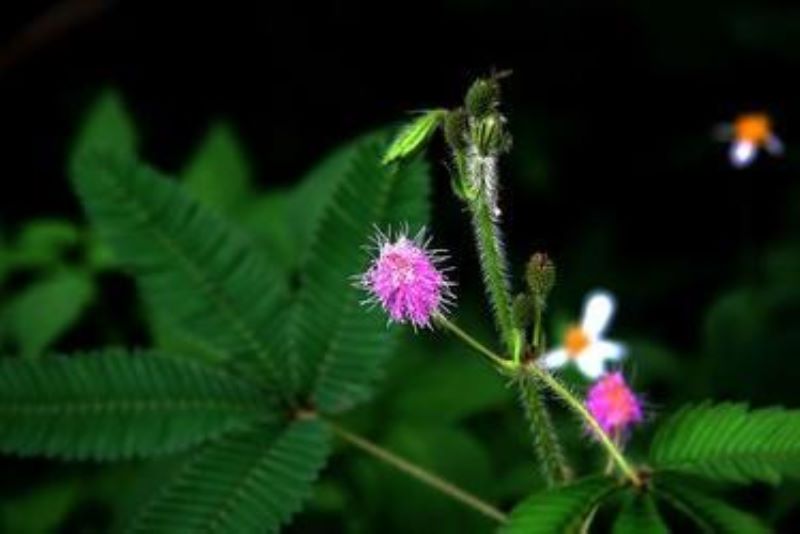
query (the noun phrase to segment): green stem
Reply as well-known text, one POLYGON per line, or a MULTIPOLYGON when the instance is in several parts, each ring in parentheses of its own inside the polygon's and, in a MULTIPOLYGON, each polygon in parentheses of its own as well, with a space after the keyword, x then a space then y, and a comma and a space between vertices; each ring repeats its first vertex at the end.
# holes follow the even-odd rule
MULTIPOLYGON (((508 360, 504 360, 459 329, 459 337, 470 340, 469 345, 494 361, 500 362, 502 367, 507 373, 528 372, 531 377, 538 379, 566 403, 569 408, 585 421, 598 438, 601 445, 608 453, 622 472, 631 482, 635 487, 640 487, 642 482, 638 474, 628 462, 617 446, 579 399, 575 398, 569 390, 548 372, 534 363, 524 364, 517 364, 508 360)), ((454 326, 450 321, 441 324, 447 327, 454 326)))
POLYGON ((476 496, 440 477, 360 436, 356 435, 333 423, 328 422, 334 432, 344 440, 376 458, 392 466, 436 490, 490 518, 500 523, 507 523, 507 516, 500 510, 476 496))
POLYGON ((544 404, 542 392, 532 377, 522 374, 518 378, 517 383, 520 396, 520 401, 530 424, 530 430, 533 438, 536 455, 540 461, 541 469, 549 488, 565 482, 571 478, 571 471, 562 450, 549 413, 544 404))
POLYGON ((483 356, 493 365, 502 369, 507 369, 509 362, 497 355, 441 314, 437 314, 434 318, 436 322, 447 329, 452 333, 458 337, 464 342, 483 356))
POLYGON ((538 351, 543 351, 542 334, 543 310, 541 304, 537 302, 534 307, 534 329, 532 339, 532 344, 534 348, 538 351))
POLYGON ((507 351, 514 351, 517 337, 513 320, 511 308, 511 301, 506 274, 507 270, 505 256, 503 251, 498 227, 490 212, 490 208, 484 196, 479 194, 476 199, 469 204, 472 217, 478 251, 479 260, 486 284, 487 291, 494 314, 496 323, 507 351))

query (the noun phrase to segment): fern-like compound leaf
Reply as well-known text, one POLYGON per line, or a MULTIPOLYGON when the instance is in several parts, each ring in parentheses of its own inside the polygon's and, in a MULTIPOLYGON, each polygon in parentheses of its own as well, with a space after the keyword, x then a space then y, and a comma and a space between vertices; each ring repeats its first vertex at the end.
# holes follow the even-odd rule
POLYGON ((26 456, 40 455, 62 459, 78 459, 113 460, 161 455, 187 449, 209 439, 274 418, 270 413, 274 402, 270 396, 254 385, 215 368, 156 353, 127 354, 118 349, 92 354, 50 357, 34 361, 10 358, 0 359, 0 451, 26 456))
POLYGON ((301 391, 311 391, 314 403, 322 411, 330 413, 342 411, 367 398, 385 362, 396 346, 398 330, 387 328, 385 316, 377 310, 370 310, 361 305, 365 295, 353 285, 353 278, 366 269, 369 255, 365 247, 374 236, 376 227, 386 230, 408 225, 412 231, 423 226, 427 219, 429 183, 427 166, 418 158, 398 169, 381 166, 380 157, 387 141, 384 134, 364 138, 351 157, 347 171, 343 174, 322 214, 302 275, 292 339, 299 368, 298 384, 301 391))
POLYGON ((252 431, 227 437, 204 447, 178 471, 175 476, 133 520, 130 533, 154 534, 231 532, 242 533, 274 533, 298 511, 311 492, 311 486, 329 453, 329 429, 316 419, 295 422, 282 430, 272 427, 259 428, 252 431))
POLYGON ((219 360, 234 358, 259 361, 266 369, 265 376, 275 388, 282 388, 288 371, 281 340, 287 297, 287 284, 270 263, 240 232, 190 198, 175 182, 132 160, 96 152, 81 159, 76 178, 76 186, 86 208, 97 228, 112 246, 116 255, 137 275, 143 294, 160 327, 166 323, 216 354, 219 360))
POLYGON ((704 476, 723 481, 745 483, 755 480, 778 484, 783 476, 796 476, 800 474, 800 410, 788 410, 781 408, 771 408, 751 410, 744 404, 706 404, 685 407, 662 424, 655 436, 650 451, 650 460, 654 467, 664 470, 675 470, 704 476))

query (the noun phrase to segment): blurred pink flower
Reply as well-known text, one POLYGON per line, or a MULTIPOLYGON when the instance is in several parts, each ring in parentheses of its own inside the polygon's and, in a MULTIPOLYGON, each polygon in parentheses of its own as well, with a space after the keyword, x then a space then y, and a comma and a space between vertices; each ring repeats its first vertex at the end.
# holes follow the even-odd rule
POLYGON ((605 431, 612 434, 624 433, 630 426, 643 421, 643 412, 641 402, 627 385, 621 372, 614 372, 604 376, 589 389, 586 402, 587 408, 605 431))
POLYGON ((400 232, 393 242, 390 237, 379 232, 376 238, 377 254, 367 271, 359 277, 359 286, 366 290, 370 295, 366 302, 379 304, 387 313, 391 321, 398 323, 410 323, 415 327, 429 327, 433 316, 437 313, 443 312, 452 299, 451 286, 439 264, 444 258, 439 251, 428 249, 429 239, 425 240, 422 230, 415 238, 409 238, 405 232, 400 232))

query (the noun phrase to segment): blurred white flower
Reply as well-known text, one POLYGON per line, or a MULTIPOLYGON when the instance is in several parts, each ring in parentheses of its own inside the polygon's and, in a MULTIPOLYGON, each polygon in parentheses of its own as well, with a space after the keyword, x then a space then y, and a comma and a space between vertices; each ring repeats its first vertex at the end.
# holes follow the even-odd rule
POLYGON ((771 118, 765 113, 746 113, 738 116, 733 123, 720 126, 717 131, 717 137, 723 141, 730 142, 729 159, 732 165, 737 168, 748 167, 755 159, 760 148, 774 156, 782 155, 784 149, 783 144, 773 131, 771 118))

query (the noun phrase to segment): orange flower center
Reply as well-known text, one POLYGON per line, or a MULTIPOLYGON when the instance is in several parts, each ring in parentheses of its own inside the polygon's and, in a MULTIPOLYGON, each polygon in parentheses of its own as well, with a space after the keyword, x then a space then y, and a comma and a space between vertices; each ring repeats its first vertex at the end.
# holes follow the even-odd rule
POLYGON ((572 358, 576 358, 579 353, 589 345, 590 341, 589 337, 586 334, 579 326, 571 326, 567 332, 564 341, 564 346, 568 354, 572 358))
POLYGON ((739 141, 745 141, 750 142, 756 145, 763 145, 768 139, 771 134, 771 122, 769 117, 765 114, 753 113, 739 116, 734 123, 734 128, 735 138, 739 141))

